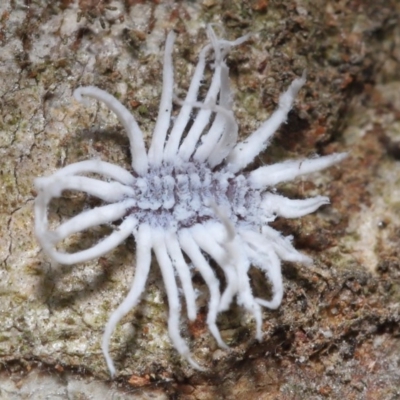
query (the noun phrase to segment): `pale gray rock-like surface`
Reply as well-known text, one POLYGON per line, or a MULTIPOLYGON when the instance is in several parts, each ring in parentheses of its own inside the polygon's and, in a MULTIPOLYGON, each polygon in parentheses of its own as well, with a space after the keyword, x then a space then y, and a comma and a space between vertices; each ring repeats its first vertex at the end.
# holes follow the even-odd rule
MULTIPOLYGON (((400 301, 399 234, 400 226, 398 153, 400 102, 399 5, 397 1, 377 1, 372 4, 344 1, 247 1, 160 2, 67 0, 51 2, 3 1, 0 5, 0 276, 0 399, 67 399, 168 398, 172 396, 184 399, 247 398, 257 395, 260 399, 380 398, 395 399, 399 385, 399 305, 400 301), (178 32, 174 55, 177 96, 184 97, 199 50, 206 42, 205 27, 208 22, 218 23, 216 30, 229 40, 254 31, 252 40, 232 52, 228 59, 235 99, 235 110, 244 138, 273 110, 280 92, 307 67, 308 80, 289 119, 260 162, 347 150, 351 157, 340 166, 280 189, 293 198, 322 194, 331 196, 332 206, 306 218, 292 221, 277 221, 276 226, 286 234, 294 234, 297 246, 316 260, 314 268, 284 264, 285 299, 279 310, 264 313, 264 342, 254 343, 254 321, 237 308, 219 318, 220 331, 232 350, 228 352, 218 349, 204 323, 208 293, 198 278, 195 283, 201 292, 199 318, 190 326, 183 317, 182 330, 197 360, 208 368, 204 374, 192 371, 171 346, 166 329, 168 309, 160 273, 155 262, 141 305, 126 316, 112 337, 111 349, 118 368, 118 381, 110 382, 100 347, 102 331, 111 311, 122 301, 134 274, 135 243, 130 239, 102 259, 69 267, 52 265, 37 244, 33 232, 34 177, 50 174, 67 164, 95 157, 129 168, 128 139, 112 113, 94 101, 86 108, 74 101, 71 92, 80 85, 96 85, 118 97, 134 114, 149 140, 156 116, 161 89, 162 57, 165 35, 171 28, 178 32)), ((52 206, 51 218, 55 223, 97 203, 76 193, 67 193, 52 206)), ((106 227, 65 242, 70 251, 89 246, 108 232, 106 227)), ((267 283, 255 289, 269 291, 267 283)), ((265 279, 255 274, 255 283, 265 279)))
POLYGON ((131 399, 138 400, 167 400, 168 398, 164 391, 159 389, 122 388, 115 384, 110 384, 97 379, 80 377, 75 374, 55 374, 35 369, 24 377, 24 374, 14 375, 11 380, 7 373, 0 374, 0 399, 9 400, 20 400, 24 399, 45 400, 67 399, 86 400, 108 399, 117 400, 131 399))

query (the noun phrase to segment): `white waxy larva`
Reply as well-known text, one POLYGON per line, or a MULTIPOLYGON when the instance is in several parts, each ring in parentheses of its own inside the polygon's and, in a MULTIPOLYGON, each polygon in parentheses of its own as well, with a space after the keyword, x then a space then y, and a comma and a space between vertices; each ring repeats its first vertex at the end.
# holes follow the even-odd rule
POLYGON ((67 166, 49 177, 36 179, 35 230, 38 240, 50 258, 60 263, 69 264, 86 261, 101 256, 121 243, 128 235, 133 234, 137 243, 136 269, 131 288, 124 301, 112 314, 105 328, 102 347, 109 371, 113 377, 116 371, 109 350, 110 338, 117 324, 138 302, 145 286, 150 267, 152 249, 160 266, 170 307, 168 329, 174 347, 194 368, 202 369, 193 359, 179 329, 180 301, 176 277, 178 276, 187 305, 188 319, 193 320, 196 315, 196 297, 185 255, 202 276, 209 290, 208 326, 219 346, 226 348, 216 324, 218 313, 229 308, 234 299, 255 317, 256 325, 256 337, 260 340, 262 336, 262 314, 260 305, 274 310, 282 303, 283 289, 280 260, 304 263, 310 263, 312 259, 296 251, 291 242, 291 237, 284 237, 266 224, 277 217, 296 218, 312 213, 322 205, 329 203, 329 198, 321 196, 302 200, 291 200, 275 193, 274 186, 302 175, 321 170, 339 162, 346 157, 345 153, 304 160, 291 160, 241 173, 267 145, 275 132, 286 119, 296 95, 305 82, 305 75, 294 80, 280 98, 278 107, 256 131, 243 141, 238 141, 238 126, 231 108, 232 98, 229 83, 229 69, 223 59, 231 47, 242 44, 249 36, 230 41, 218 39, 209 25, 208 34, 211 44, 207 44, 201 52, 186 99, 178 102, 181 106, 180 112, 172 124, 173 78, 172 52, 175 34, 168 34, 165 48, 163 77, 164 81, 159 113, 149 151, 145 151, 143 135, 133 116, 114 96, 96 87, 81 87, 75 90, 74 97, 85 104, 88 96, 103 103, 115 113, 127 132, 130 143, 133 173, 111 164, 97 160, 88 160, 67 166), (62 195, 64 190, 77 190, 99 198, 107 204, 79 214, 52 231, 48 225, 48 207, 51 200, 62 195), (109 223, 122 218, 120 226, 106 238, 89 249, 70 254, 57 250, 56 245, 70 235, 100 224, 109 223), (247 272, 251 265, 264 271, 272 286, 272 299, 254 298, 247 272), (214 74, 203 104, 198 101, 198 94, 210 51, 214 52, 214 74), (209 261, 211 257, 223 271, 227 282, 225 291, 221 294, 218 278, 209 261), (81 176, 92 173, 102 176, 104 180, 81 176))

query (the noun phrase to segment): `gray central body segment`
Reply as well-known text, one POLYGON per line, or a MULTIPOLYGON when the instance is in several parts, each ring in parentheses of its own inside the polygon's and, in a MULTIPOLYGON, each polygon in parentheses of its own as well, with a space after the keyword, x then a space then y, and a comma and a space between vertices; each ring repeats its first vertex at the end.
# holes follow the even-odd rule
POLYGON ((213 209, 212 204, 219 206, 234 224, 239 220, 250 223, 254 223, 261 200, 261 191, 251 188, 244 174, 236 175, 229 172, 224 169, 214 171, 204 165, 188 162, 178 167, 173 165, 164 165, 156 169, 152 169, 144 176, 136 177, 132 187, 135 193, 134 198, 136 205, 128 210, 128 214, 134 214, 140 222, 146 222, 155 227, 159 227, 176 229, 193 226, 194 224, 217 218, 213 209))

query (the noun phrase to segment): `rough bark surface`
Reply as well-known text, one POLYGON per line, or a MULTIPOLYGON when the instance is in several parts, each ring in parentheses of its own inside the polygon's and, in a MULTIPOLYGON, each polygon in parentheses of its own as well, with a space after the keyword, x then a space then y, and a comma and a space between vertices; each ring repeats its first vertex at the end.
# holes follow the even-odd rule
MULTIPOLYGON (((9 399, 36 398, 98 398, 261 399, 396 399, 400 397, 400 161, 400 4, 398 0, 279 1, 143 1, 70 0, 54 1, 2 1, 0 7, 0 370, 0 397, 9 399), (289 118, 259 163, 347 150, 351 155, 345 162, 322 173, 279 187, 280 192, 299 198, 320 194, 330 196, 332 205, 299 220, 276 220, 274 227, 295 237, 296 246, 316 260, 312 268, 287 263, 283 267, 285 290, 284 302, 276 312, 264 310, 263 342, 254 341, 255 323, 237 307, 222 315, 218 322, 224 339, 230 346, 230 352, 218 349, 205 324, 206 307, 202 307, 195 323, 182 322, 182 330, 196 358, 208 368, 203 374, 193 370, 180 359, 169 340, 166 327, 168 309, 161 274, 154 263, 141 305, 126 316, 112 337, 112 353, 120 372, 116 380, 110 382, 100 347, 102 331, 110 313, 123 300, 134 273, 135 246, 132 238, 103 258, 70 267, 52 266, 37 244, 33 232, 34 177, 48 175, 67 164, 91 158, 99 158, 125 167, 129 166, 128 139, 112 113, 95 101, 86 109, 72 99, 72 90, 81 85, 95 85, 117 96, 133 113, 150 139, 158 109, 161 87, 163 49, 166 32, 173 29, 178 33, 174 54, 176 93, 180 98, 186 91, 199 50, 206 43, 205 24, 214 23, 219 34, 231 40, 252 31, 252 39, 230 53, 228 60, 235 99, 234 106, 243 138, 252 132, 272 112, 283 89, 306 68, 308 79, 289 118)), ((68 217, 83 208, 93 206, 93 201, 71 192, 54 204, 53 219, 68 217)), ((69 243, 70 250, 90 245, 106 232, 106 228, 91 232, 82 240, 69 243)), ((254 290, 268 294, 269 285, 253 271, 254 290)), ((196 283, 207 294, 202 282, 196 283)))

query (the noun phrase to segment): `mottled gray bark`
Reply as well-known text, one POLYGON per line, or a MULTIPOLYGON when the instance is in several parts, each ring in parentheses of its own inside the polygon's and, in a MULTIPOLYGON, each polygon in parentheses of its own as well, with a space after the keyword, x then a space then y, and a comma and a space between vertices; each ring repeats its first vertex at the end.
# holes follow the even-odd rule
MULTIPOLYGON (((24 398, 24 392, 39 396, 59 392, 61 398, 117 398, 147 398, 147 393, 163 399, 175 392, 182 399, 234 398, 285 399, 354 398, 398 399, 400 350, 399 334, 400 302, 399 229, 400 167, 398 163, 400 128, 400 9, 398 1, 242 1, 89 1, 3 1, 0 6, 0 345, 0 395, 4 398, 24 398), (181 360, 170 342, 166 327, 168 308, 160 273, 155 262, 140 306, 126 316, 112 337, 112 352, 124 390, 109 380, 100 346, 102 331, 111 311, 123 300, 135 271, 135 246, 132 238, 103 258, 70 267, 52 265, 37 244, 33 231, 34 177, 51 174, 61 166, 95 157, 129 168, 128 139, 112 113, 94 101, 85 109, 72 98, 73 89, 81 85, 96 85, 118 97, 133 112, 149 140, 157 113, 161 89, 162 67, 161 59, 166 32, 174 28, 178 34, 174 54, 177 96, 181 97, 186 92, 199 50, 206 43, 205 26, 212 21, 220 35, 232 40, 250 31, 255 34, 249 42, 231 52, 228 59, 235 99, 234 106, 243 138, 253 131, 273 111, 282 90, 306 68, 308 79, 289 118, 259 163, 271 163, 285 159, 340 151, 350 151, 350 159, 328 171, 279 188, 288 196, 301 198, 319 194, 330 196, 332 205, 308 217, 292 221, 278 220, 273 225, 287 235, 294 234, 296 246, 314 258, 316 264, 310 268, 285 263, 283 270, 285 294, 282 306, 276 312, 264 311, 264 341, 254 342, 254 322, 237 307, 218 318, 221 332, 232 351, 218 349, 205 324, 208 291, 200 280, 195 283, 202 293, 199 299, 200 313, 195 323, 182 322, 182 332, 191 345, 194 356, 208 368, 204 373, 195 372, 181 360), (97 394, 88 382, 95 382, 97 394)), ((75 193, 67 193, 51 207, 51 219, 56 222, 96 203, 75 193)), ((71 251, 86 247, 108 232, 106 227, 66 243, 71 251)), ((268 284, 254 272, 255 291, 269 291, 268 284)))

